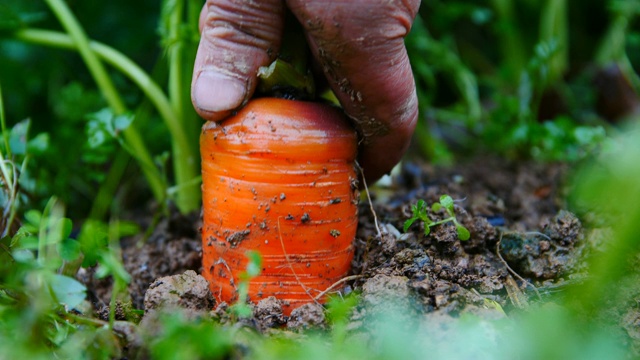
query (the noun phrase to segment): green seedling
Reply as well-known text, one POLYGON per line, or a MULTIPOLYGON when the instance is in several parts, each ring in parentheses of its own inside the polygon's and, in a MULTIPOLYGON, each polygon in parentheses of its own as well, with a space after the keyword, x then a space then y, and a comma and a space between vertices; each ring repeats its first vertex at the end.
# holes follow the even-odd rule
POLYGON ((405 221, 403 228, 404 232, 406 233, 411 225, 418 220, 422 221, 424 224, 424 231, 425 235, 429 235, 432 227, 448 222, 452 222, 456 228, 458 236, 460 240, 468 240, 470 237, 470 233, 456 218, 454 208, 454 200, 448 195, 442 195, 439 202, 432 204, 431 209, 434 213, 443 209, 450 216, 441 220, 435 221, 430 218, 427 212, 427 205, 425 201, 421 199, 416 204, 411 207, 413 213, 412 217, 405 221))
POLYGON ((262 262, 261 254, 256 251, 249 251, 245 254, 249 259, 246 270, 240 274, 240 281, 237 287, 238 295, 238 300, 231 308, 232 313, 241 318, 246 317, 250 317, 252 314, 252 308, 247 304, 249 287, 249 283, 251 279, 261 274, 262 262))

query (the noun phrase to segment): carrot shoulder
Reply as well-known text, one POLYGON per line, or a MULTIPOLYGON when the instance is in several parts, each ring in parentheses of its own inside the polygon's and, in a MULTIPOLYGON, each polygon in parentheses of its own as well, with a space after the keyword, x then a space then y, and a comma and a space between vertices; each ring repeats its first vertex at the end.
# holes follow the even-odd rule
POLYGON ((208 122, 204 125, 201 138, 203 189, 203 274, 209 281, 213 295, 220 301, 233 302, 237 299, 236 285, 247 264, 246 251, 257 250, 263 258, 262 273, 249 282, 249 298, 255 302, 272 295, 283 301, 285 314, 302 304, 313 301, 316 296, 348 273, 353 255, 353 245, 357 224, 357 178, 354 167, 357 146, 356 135, 339 110, 322 104, 271 98, 254 99, 234 116, 221 123, 208 122))

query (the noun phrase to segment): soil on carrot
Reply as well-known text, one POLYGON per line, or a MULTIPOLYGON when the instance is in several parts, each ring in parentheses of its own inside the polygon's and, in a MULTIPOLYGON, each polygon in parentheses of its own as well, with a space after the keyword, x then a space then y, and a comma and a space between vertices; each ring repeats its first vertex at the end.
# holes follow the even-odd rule
MULTIPOLYGON (((347 282, 340 294, 359 292, 362 300, 351 316, 351 328, 355 329, 369 316, 400 308, 409 320, 419 313, 430 319, 454 318, 467 312, 493 317, 503 316, 504 312, 526 308, 529 302, 540 299, 572 282, 580 281, 585 271, 584 256, 589 248, 580 220, 566 209, 563 198, 568 167, 562 164, 511 163, 491 158, 482 158, 452 167, 440 168, 416 161, 407 161, 389 187, 378 186, 370 192, 372 204, 363 196, 359 209, 359 228, 356 239, 351 281, 347 282), (403 234, 403 224, 411 215, 411 208, 420 198, 433 205, 445 193, 455 200, 456 219, 472 233, 469 241, 460 241, 452 223, 433 226, 428 236, 424 234, 424 224, 416 222, 403 234)), ((229 321, 228 304, 214 304, 211 295, 201 289, 200 264, 201 246, 198 228, 200 224, 197 216, 185 217, 176 215, 159 223, 151 236, 142 244, 138 238, 123 242, 123 260, 132 280, 129 287, 131 307, 149 312, 162 304, 181 307, 219 318, 221 322, 229 321), (192 284, 197 290, 186 290, 185 284, 192 284)), ((296 330, 327 327, 322 307, 311 303, 294 311, 289 317, 283 316, 281 303, 272 297, 255 304, 252 318, 241 320, 261 331, 285 327, 296 330)), ((96 309, 102 317, 108 317, 109 282, 95 280, 88 272, 82 279, 87 283, 96 309)), ((626 313, 621 320, 632 338, 638 337, 637 313, 626 313)), ((124 320, 128 316, 124 305, 117 308, 116 318, 124 320)), ((428 211, 433 220, 445 219, 445 213, 428 211)))

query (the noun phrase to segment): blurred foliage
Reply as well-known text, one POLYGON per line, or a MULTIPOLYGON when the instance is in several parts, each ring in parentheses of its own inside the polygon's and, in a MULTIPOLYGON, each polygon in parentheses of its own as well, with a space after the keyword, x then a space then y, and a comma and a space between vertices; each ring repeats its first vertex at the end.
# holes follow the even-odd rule
MULTIPOLYGON (((101 144, 91 143, 91 115, 103 109, 106 105, 81 59, 74 53, 36 46, 9 39, 0 40, 0 82, 5 90, 4 94, 6 117, 9 126, 25 119, 31 119, 31 134, 46 134, 50 140, 48 146, 39 154, 34 154, 28 170, 38 185, 30 199, 38 201, 32 206, 42 206, 49 196, 56 194, 64 203, 72 205, 69 209, 71 217, 79 217, 89 212, 116 151, 112 139, 106 139, 101 144)), ((118 0, 98 7, 82 1, 70 1, 69 6, 78 14, 90 37, 116 45, 137 62, 151 71, 160 51, 156 29, 160 8, 156 1, 129 2, 118 0)), ((18 1, 2 0, 0 4, 0 12, 5 18, 14 13, 21 25, 58 29, 60 25, 42 1, 30 0, 18 1)), ((133 105, 140 101, 140 92, 125 81, 122 76, 114 72, 113 76, 120 91, 128 103, 133 105)), ((168 148, 170 139, 156 126, 148 126, 148 134, 156 139, 151 142, 155 153, 168 148)), ((136 169, 129 168, 130 176, 135 177, 136 169)), ((0 29, 5 25, 6 21, 0 21, 0 29)), ((157 118, 152 122, 161 123, 157 118)))
POLYGON ((640 3, 634 0, 613 1, 517 1, 511 0, 453 1, 426 0, 422 2, 421 10, 406 43, 416 78, 422 115, 414 142, 421 154, 437 162, 450 162, 453 155, 474 154, 481 150, 493 152, 514 159, 531 158, 543 161, 572 161, 583 159, 612 131, 611 125, 634 116, 639 106, 636 68, 639 59, 637 15, 640 3))
MULTIPOLYGON (((184 213, 198 208, 199 196, 196 155, 199 120, 190 104, 188 88, 197 44, 197 15, 201 5, 194 2, 166 1, 162 4, 150 1, 130 3, 118 0, 97 8, 82 2, 63 2, 51 0, 48 5, 54 9, 66 7, 73 13, 81 14, 79 22, 89 39, 110 44, 112 48, 102 47, 102 55, 107 62, 120 60, 119 67, 104 69, 100 62, 91 63, 87 47, 78 46, 78 52, 60 52, 56 47, 65 48, 65 41, 73 41, 79 34, 66 33, 59 28, 68 29, 75 21, 72 15, 58 12, 55 17, 41 1, 2 2, 0 22, 0 52, 8 55, 0 58, 0 78, 4 87, 12 90, 6 92, 6 117, 9 126, 25 118, 31 118, 35 132, 48 134, 52 144, 41 156, 34 158, 30 165, 39 182, 47 187, 39 189, 45 194, 57 194, 65 203, 72 204, 68 211, 74 217, 90 212, 94 216, 103 217, 108 204, 92 204, 94 198, 104 198, 117 187, 122 178, 133 179, 119 189, 136 188, 128 193, 146 197, 149 188, 162 207, 166 198, 171 198, 184 213), (131 117, 133 121, 113 132, 101 132, 107 136, 101 141, 96 141, 95 114, 103 114, 110 110, 113 118, 131 117), (126 153, 139 163, 138 168, 127 165, 126 153), (170 165, 164 161, 166 152, 172 154, 170 165), (137 181, 141 172, 148 183, 137 181), (167 182, 177 186, 168 190, 167 182), (156 84, 167 84, 163 90, 156 84), (52 47, 43 49, 35 44, 52 47), (132 86, 131 79, 139 86, 132 86)), ((35 196, 41 206, 48 196, 35 196)))

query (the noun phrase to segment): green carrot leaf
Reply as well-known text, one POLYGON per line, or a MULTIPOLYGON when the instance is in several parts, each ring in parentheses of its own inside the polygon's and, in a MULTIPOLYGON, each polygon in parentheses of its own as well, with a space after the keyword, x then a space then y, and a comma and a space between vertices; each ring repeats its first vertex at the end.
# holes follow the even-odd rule
POLYGON ((470 233, 468 229, 461 225, 456 223, 456 227, 458 236, 460 240, 468 240, 470 237, 470 233))
POLYGON ((453 211, 454 202, 452 198, 448 195, 442 195, 440 198, 440 204, 445 208, 451 211, 453 211))
POLYGON ((406 233, 409 229, 410 227, 417 219, 416 217, 412 217, 404 222, 403 231, 404 232, 406 233))

